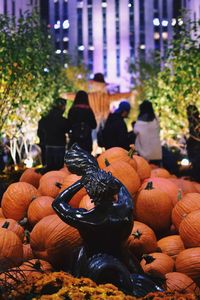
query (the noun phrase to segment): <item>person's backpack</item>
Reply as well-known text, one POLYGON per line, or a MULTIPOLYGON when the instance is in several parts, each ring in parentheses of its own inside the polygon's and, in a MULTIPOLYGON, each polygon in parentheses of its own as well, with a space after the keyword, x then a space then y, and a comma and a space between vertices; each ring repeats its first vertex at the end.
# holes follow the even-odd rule
POLYGON ((77 123, 73 125, 72 126, 72 127, 70 131, 70 136, 73 140, 77 141, 81 141, 87 139, 90 135, 91 130, 88 124, 84 122, 79 122, 81 123, 77 123))

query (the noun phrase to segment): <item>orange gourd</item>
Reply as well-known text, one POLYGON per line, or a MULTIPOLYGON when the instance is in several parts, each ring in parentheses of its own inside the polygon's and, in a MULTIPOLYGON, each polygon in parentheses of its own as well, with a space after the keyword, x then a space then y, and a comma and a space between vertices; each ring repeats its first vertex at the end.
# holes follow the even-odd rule
POLYGON ((8 225, 7 229, 12 231, 19 237, 22 242, 23 242, 24 238, 24 229, 16 220, 12 219, 0 218, 0 226, 1 228, 6 221, 8 224, 8 225))
POLYGON ((172 236, 167 236, 162 238, 159 240, 158 241, 158 249, 159 247, 161 251, 174 259, 175 259, 180 252, 185 249, 183 242, 181 239, 182 238, 178 235, 170 235, 172 236))
POLYGON ((198 210, 196 210, 190 213, 184 218, 180 224, 179 229, 179 233, 181 238, 183 242, 185 247, 188 248, 196 247, 200 247, 200 209, 198 210))
POLYGON ((37 171, 35 168, 29 168, 25 170, 22 174, 19 180, 21 182, 26 182, 31 184, 37 188, 39 187, 40 178, 43 176, 39 173, 37 171))
POLYGON ((45 180, 43 177, 40 181, 39 188, 38 187, 38 192, 43 196, 48 196, 54 198, 60 193, 62 184, 64 180, 64 177, 55 175, 53 176, 54 175, 46 177, 45 176, 45 180))
POLYGON ((168 170, 167 170, 164 168, 158 168, 151 170, 151 176, 149 177, 157 177, 166 178, 170 178, 171 176, 171 175, 168 170))
POLYGON ((188 276, 185 274, 177 272, 172 272, 165 274, 165 276, 166 281, 165 284, 167 289, 171 291, 182 293, 195 293, 197 286, 193 280, 188 276))

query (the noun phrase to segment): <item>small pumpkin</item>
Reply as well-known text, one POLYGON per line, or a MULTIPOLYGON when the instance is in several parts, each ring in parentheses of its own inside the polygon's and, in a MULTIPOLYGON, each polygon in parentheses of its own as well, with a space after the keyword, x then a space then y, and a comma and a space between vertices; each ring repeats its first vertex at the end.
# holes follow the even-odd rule
POLYGON ((29 168, 25 170, 22 174, 19 180, 21 182, 26 182, 31 184, 37 188, 39 187, 40 178, 43 176, 39 173, 39 171, 38 173, 36 168, 29 168))
POLYGON ((178 272, 170 272, 164 275, 166 280, 165 284, 167 289, 171 291, 182 293, 195 293, 196 289, 197 291, 197 286, 195 282, 188 276, 185 274, 178 272))
POLYGON ((6 221, 8 224, 7 229, 12 231, 19 237, 22 242, 23 242, 24 238, 24 229, 16 220, 7 218, 8 219, 4 218, 0 218, 0 227, 2 227, 5 223, 6 221))
POLYGON ((158 168, 151 170, 151 176, 149 177, 155 177, 170 178, 171 176, 171 175, 167 169, 163 168, 158 168))
POLYGON ((43 196, 48 196, 54 198, 60 193, 62 184, 64 180, 64 177, 55 175, 53 176, 49 176, 44 179, 43 177, 41 181, 40 179, 39 189, 38 187, 38 192, 43 196))
POLYGON ((185 249, 183 242, 181 239, 182 238, 178 235, 170 235, 172 236, 167 236, 162 238, 159 240, 158 241, 158 246, 162 252, 168 255, 174 259, 175 259, 180 252, 185 249))

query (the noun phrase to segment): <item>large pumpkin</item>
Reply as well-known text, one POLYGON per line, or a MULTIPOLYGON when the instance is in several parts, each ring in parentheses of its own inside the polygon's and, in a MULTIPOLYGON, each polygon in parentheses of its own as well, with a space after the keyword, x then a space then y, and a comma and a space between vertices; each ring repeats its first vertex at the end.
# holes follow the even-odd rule
POLYGON ((13 232, 12 231, 7 229, 7 224, 6 222, 3 226, 5 227, 0 227, 0 266, 2 271, 15 266, 19 266, 22 262, 23 258, 23 247, 22 242, 18 236, 13 232))
POLYGON ((181 189, 182 190, 184 194, 190 193, 194 193, 199 192, 198 187, 199 184, 195 182, 183 179, 184 178, 172 178, 171 176, 170 180, 177 185, 177 187, 181 189))
POLYGON ((29 206, 27 214, 28 218, 28 222, 33 226, 38 222, 44 217, 50 215, 55 214, 55 212, 52 207, 52 203, 54 199, 54 198, 47 196, 41 196, 33 200, 29 206))
POLYGON ((185 249, 183 242, 181 239, 182 238, 178 235, 170 235, 172 236, 167 236, 162 238, 159 240, 158 241, 158 246, 162 252, 168 255, 174 259, 175 259, 180 252, 185 249))
POLYGON ((25 217, 26 217, 28 208, 32 200, 38 196, 39 196, 39 194, 36 188, 32 185, 28 183, 24 182, 18 182, 10 184, 6 191, 4 192, 1 205, 2 207, 3 214, 4 214, 6 218, 10 218, 19 221, 25 217))
POLYGON ((198 210, 196 210, 190 213, 184 218, 180 224, 179 228, 179 232, 180 236, 183 241, 185 247, 188 248, 196 247, 200 247, 200 209, 198 210))
POLYGON ((51 263, 55 267, 62 267, 66 264, 69 264, 71 256, 73 252, 81 243, 81 239, 78 231, 74 228, 65 223, 56 215, 51 215, 45 217, 36 224, 30 234, 30 241, 31 247, 36 258, 40 258, 46 260, 51 263))
POLYGON ((174 261, 171 257, 164 253, 150 253, 152 254, 143 255, 143 258, 140 263, 144 271, 144 272, 157 277, 164 277, 164 275, 168 273, 173 271, 174 267, 174 261))
POLYGON ((176 258, 175 265, 176 271, 187 275, 190 277, 200 286, 200 247, 194 247, 196 248, 192 248, 186 249, 180 252, 176 258))
POLYGON ((140 189, 136 196, 135 203, 135 209, 134 209, 136 220, 146 224, 152 228, 156 233, 162 233, 170 229, 171 222, 171 218, 172 204, 170 199, 168 195, 163 191, 155 187, 153 182, 149 182, 144 184, 147 185, 142 189, 140 189))
POLYGON ((130 164, 124 161, 114 161, 104 168, 105 171, 107 172, 111 172, 113 176, 117 178, 127 189, 133 197, 138 190, 141 184, 140 179, 137 173, 134 168, 130 166, 130 164))
POLYGON ((135 154, 134 156, 133 154, 133 157, 136 162, 136 170, 142 182, 145 179, 149 178, 151 174, 151 169, 150 165, 147 160, 140 156, 135 154))
POLYGON ((40 181, 40 182, 39 186, 38 191, 42 196, 48 196, 54 198, 60 193, 62 184, 64 180, 64 177, 57 175, 51 176, 49 176, 44 179, 43 177, 40 181))
POLYGON ((134 221, 134 225, 131 233, 125 245, 133 255, 135 255, 139 258, 144 254, 146 254, 154 252, 157 250, 157 240, 156 236, 154 232, 150 227, 143 223, 136 221, 134 221))
POLYGON ((176 228, 178 229, 182 220, 192 211, 200 209, 200 194, 198 193, 186 193, 181 200, 177 202, 172 211, 172 221, 176 228))
POLYGON ((60 170, 58 170, 50 171, 46 173, 41 177, 40 182, 44 181, 45 180, 50 177, 54 177, 58 178, 59 181, 59 177, 63 178, 64 179, 67 175, 68 177, 68 173, 66 173, 66 171, 62 169, 60 170))
POLYGON ((31 184, 37 188, 39 187, 40 178, 43 176, 34 168, 29 168, 25 170, 22 174, 19 180, 21 182, 26 182, 31 184))
POLYGON ((193 280, 188 276, 185 274, 177 272, 172 272, 165 274, 165 276, 166 281, 165 284, 167 289, 171 291, 182 293, 187 293, 185 292, 191 293, 195 293, 197 286, 193 280))

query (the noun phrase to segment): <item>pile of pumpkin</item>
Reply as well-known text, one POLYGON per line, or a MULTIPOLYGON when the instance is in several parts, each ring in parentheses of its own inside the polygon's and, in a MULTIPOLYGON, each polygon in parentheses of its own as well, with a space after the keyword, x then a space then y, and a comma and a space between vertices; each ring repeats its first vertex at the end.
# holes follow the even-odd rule
MULTIPOLYGON (((104 151, 97 159, 100 168, 110 172, 124 184, 134 199, 134 225, 131 233, 125 245, 133 255, 137 256, 145 273, 165 279, 165 289, 172 292, 199 294, 200 280, 200 184, 171 175, 167 170, 150 165, 146 160, 130 151, 117 147, 104 151)), ((22 282, 36 273, 58 271, 69 268, 74 251, 83 242, 77 230, 63 222, 55 213, 51 206, 52 202, 59 193, 77 181, 81 177, 70 173, 65 165, 61 170, 48 172, 42 176, 35 168, 26 169, 20 178, 19 182, 12 183, 5 192, 1 200, 0 217, 0 290, 5 290, 14 285, 22 282)), ((70 206, 91 209, 94 205, 83 187, 70 201, 70 206)))

